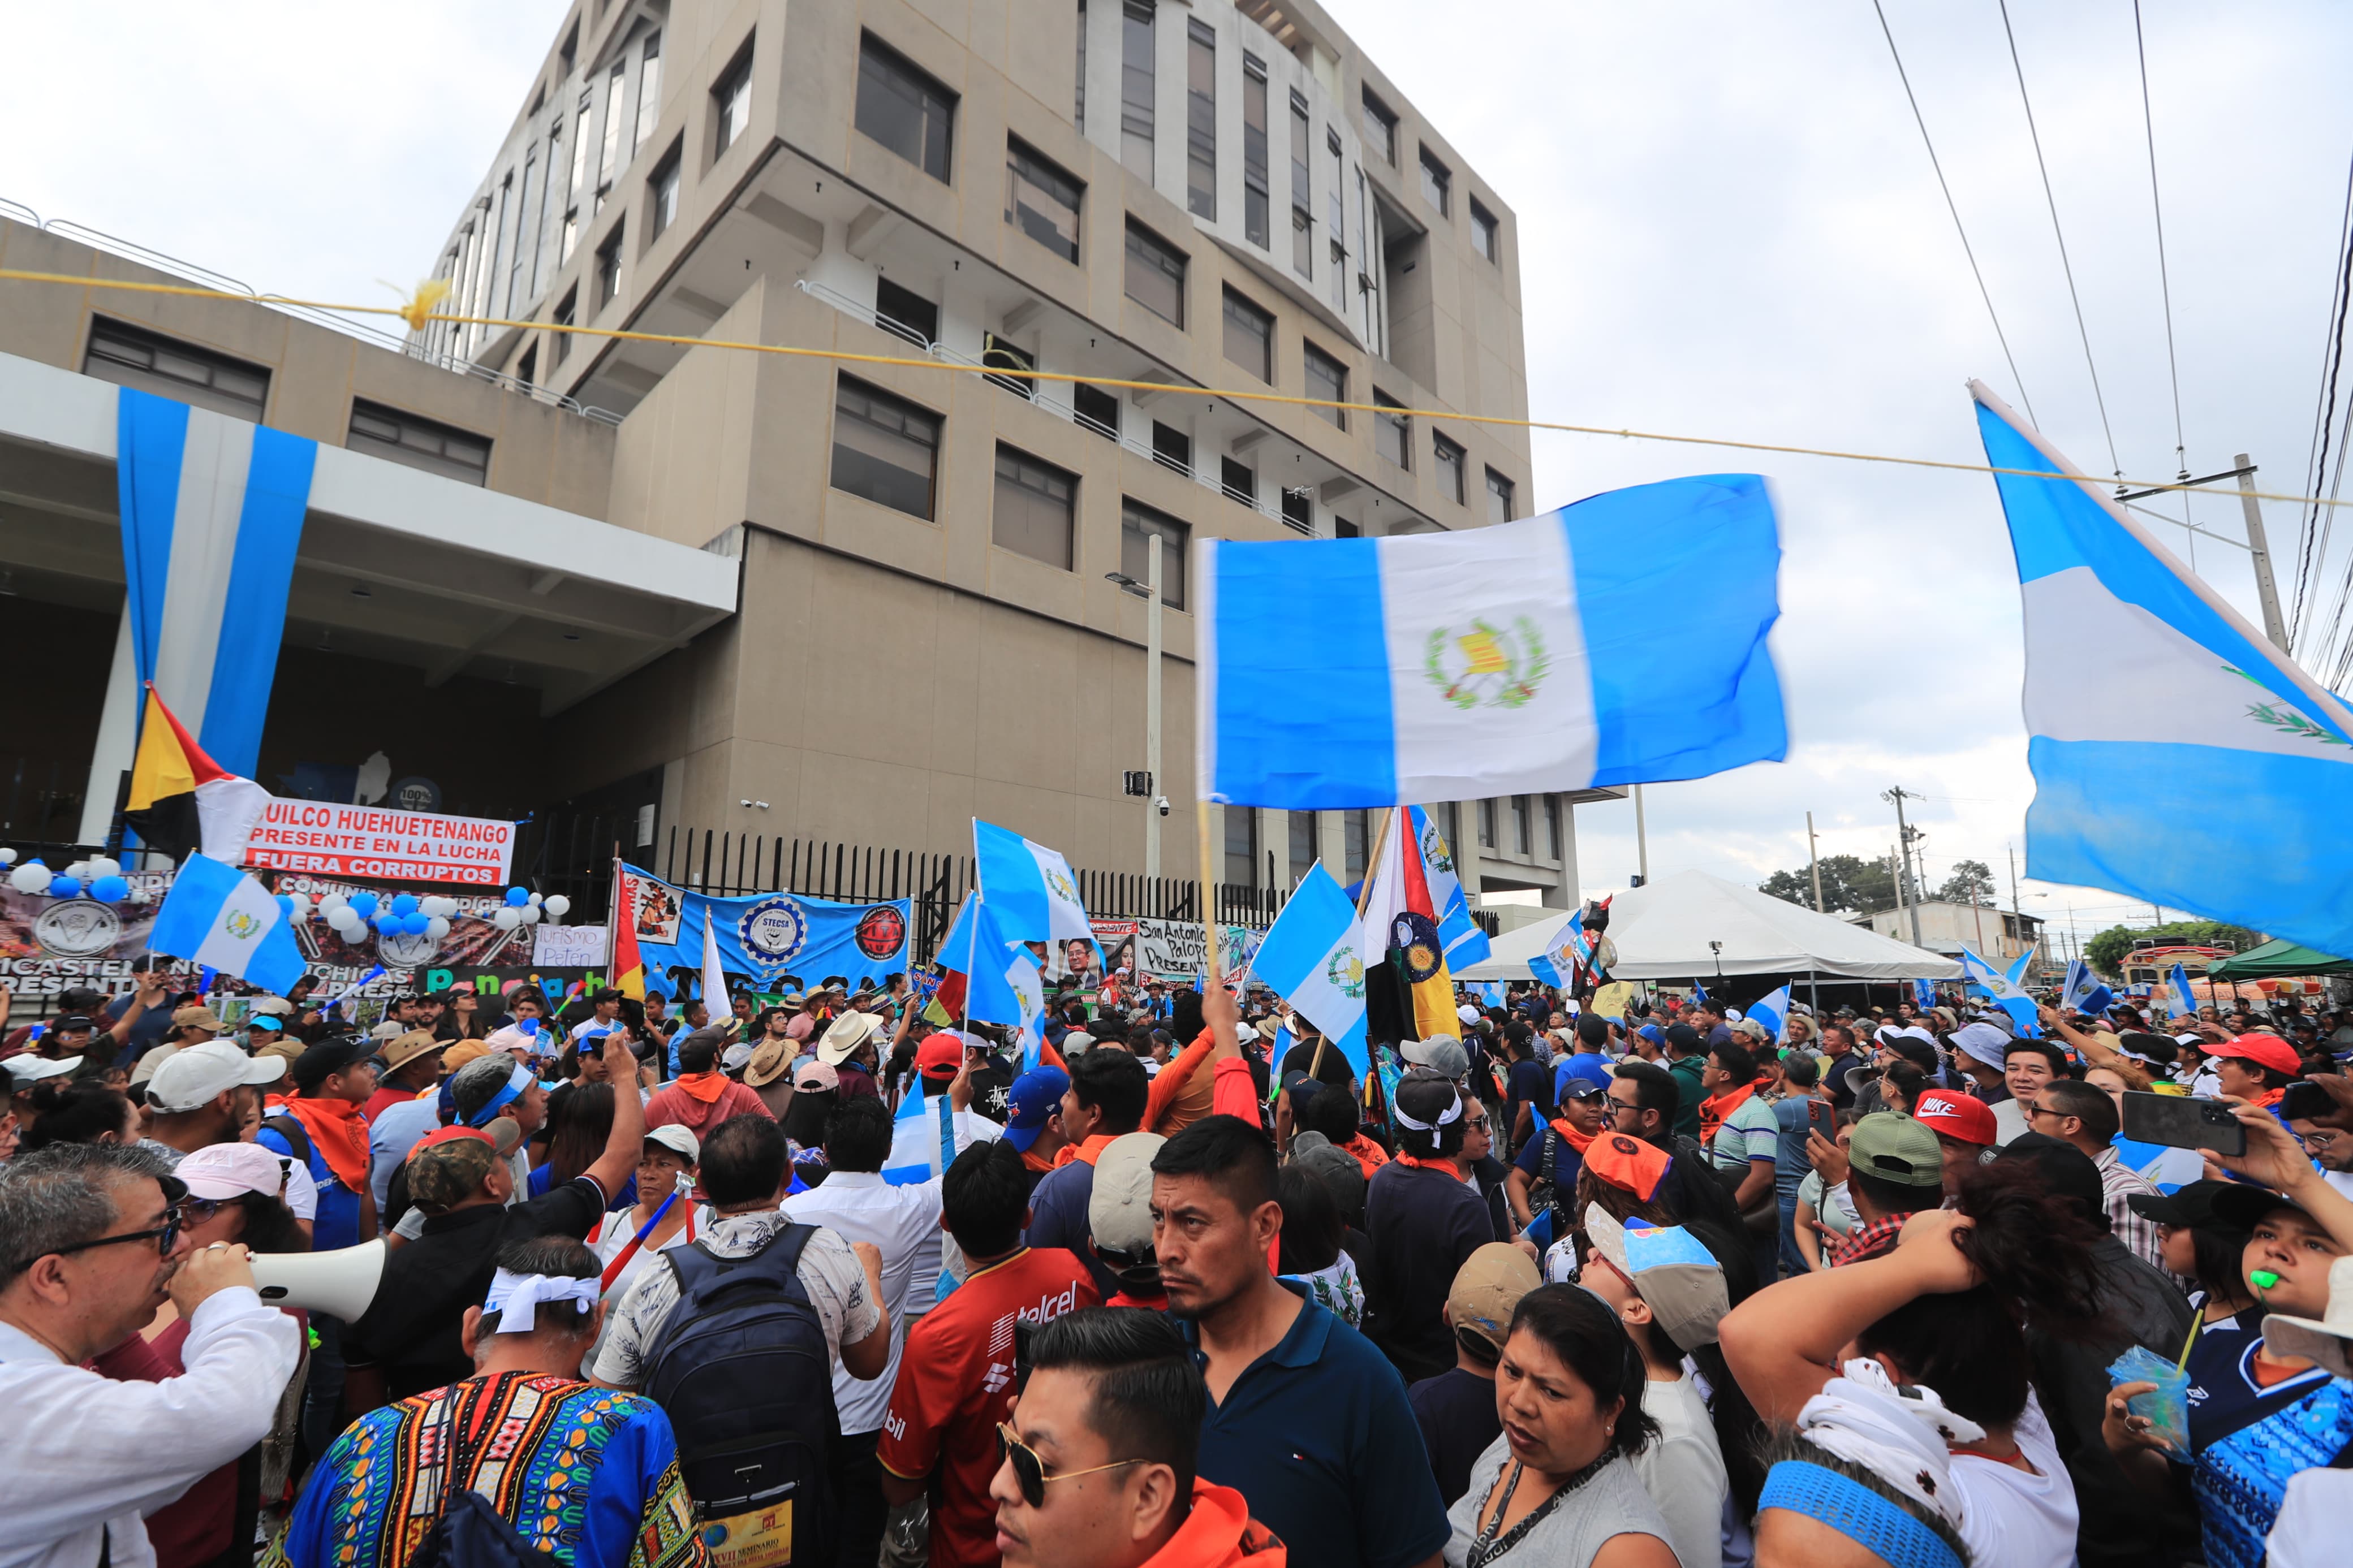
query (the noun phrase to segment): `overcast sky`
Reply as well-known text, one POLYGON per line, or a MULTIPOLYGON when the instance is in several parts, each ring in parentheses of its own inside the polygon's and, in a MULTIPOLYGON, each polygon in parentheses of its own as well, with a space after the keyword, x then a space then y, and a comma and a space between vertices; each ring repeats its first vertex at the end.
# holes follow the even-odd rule
MULTIPOLYGON (((1517 214, 1534 414, 1570 422, 1981 462, 1963 383, 1977 375, 2019 404, 1868 0, 1775 5, 1491 0, 1441 26, 1423 0, 1326 0, 1334 14, 1517 214)), ((0 196, 198 262, 265 289, 372 300, 429 272, 436 247, 510 123, 565 7, 555 0, 322 5, 216 2, 209 5, 8 6, 11 89, 0 100, 0 196)), ((1538 505, 1679 474, 1756 468, 1774 477, 1784 513, 1783 617, 1774 637, 1794 737, 1788 763, 1646 791, 1651 876, 1694 868, 1747 881, 1805 861, 1809 809, 1827 853, 1883 856, 1895 838, 1888 785, 1917 791, 1930 877, 1969 857, 2005 876, 2032 790, 2019 707, 2021 660, 2016 578, 1990 479, 1590 437, 1536 437, 1538 505)), ((2130 4, 2014 6, 2012 12, 2117 458, 2112 466, 1995 4, 1888 2, 1890 17, 2042 429, 2088 472, 2169 479, 2177 443, 2130 4)), ((2353 34, 2348 8, 2149 0, 2143 6, 2189 468, 2202 475, 2251 452, 2265 489, 2303 489, 2353 128, 2340 74, 2353 34)), ((1637 861, 1630 805, 1580 809, 1577 847, 1588 895, 1624 886, 1637 861)), ((2136 912, 2116 893, 2021 882, 2027 909, 2090 932, 2136 912)), ((2196 564, 2253 622, 2259 618, 2244 552, 2200 539, 2196 564)), ((2274 552, 2292 563, 2297 520, 2280 505, 2268 510, 2274 552)), ((2198 501, 2200 523, 2242 537, 2235 501, 2198 501)), ((1694 603, 1661 606, 1663 622, 1708 613, 1694 603)))

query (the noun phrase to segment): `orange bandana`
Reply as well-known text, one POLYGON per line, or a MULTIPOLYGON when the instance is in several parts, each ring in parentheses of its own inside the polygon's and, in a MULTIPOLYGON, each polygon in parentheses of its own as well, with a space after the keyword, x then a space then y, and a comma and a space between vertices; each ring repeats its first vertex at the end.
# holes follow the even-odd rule
POLYGON ((1583 1155, 1598 1133, 1580 1133, 1564 1119, 1555 1118, 1549 1123, 1551 1129, 1559 1134, 1576 1152, 1583 1155))
POLYGON ((353 1193, 367 1192, 370 1163, 370 1128, 357 1105, 340 1100, 315 1100, 298 1096, 286 1101, 283 1110, 301 1122, 313 1145, 337 1180, 353 1193))
POLYGON ((1100 1154, 1117 1135, 1099 1133, 1089 1137, 1082 1143, 1066 1146, 1057 1153, 1054 1163, 1058 1167, 1078 1160, 1093 1166, 1100 1154))
POLYGON ((723 1073, 714 1070, 700 1074, 681 1075, 674 1084, 691 1097, 705 1104, 714 1103, 725 1090, 731 1081, 723 1073))

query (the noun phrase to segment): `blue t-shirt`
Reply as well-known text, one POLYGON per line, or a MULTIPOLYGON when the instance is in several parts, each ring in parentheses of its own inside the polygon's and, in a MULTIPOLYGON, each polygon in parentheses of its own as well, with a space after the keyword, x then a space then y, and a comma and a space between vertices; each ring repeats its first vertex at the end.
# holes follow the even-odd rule
POLYGON ((1612 1080, 1614 1069, 1608 1058, 1597 1053, 1577 1052, 1561 1060, 1555 1068, 1554 1088, 1556 1102, 1560 1098, 1568 1080, 1573 1077, 1599 1085, 1606 1093, 1612 1080))
MULTIPOLYGON (((1252 1516, 1284 1541, 1293 1568, 1408 1568, 1439 1553, 1451 1537, 1445 1506, 1401 1377, 1372 1342, 1311 1299, 1282 1341, 1236 1377, 1222 1402, 1212 1401, 1201 1428, 1197 1471, 1204 1479, 1244 1491, 1252 1516)), ((1198 1339, 1194 1323, 1179 1321, 1188 1340, 1198 1339)))
POLYGON ((2294 1396, 2276 1405, 2250 1403, 2240 1410, 2246 1421, 2226 1434, 2210 1414, 2208 1444, 2196 1454, 2192 1485, 2201 1517, 2205 1561, 2210 1568, 2260 1568, 2265 1558, 2265 1540, 2282 1505, 2288 1479, 2302 1470, 2328 1468, 2353 1439, 2353 1383, 2324 1373, 2316 1382, 2297 1378, 2265 1393, 2292 1388, 2294 1396))
MULTIPOLYGON (((321 1252, 356 1246, 375 1238, 360 1237, 361 1196, 344 1184, 331 1169, 306 1128, 302 1136, 308 1156, 305 1167, 317 1186, 317 1207, 313 1222, 312 1250, 321 1252)), ((290 1158, 297 1152, 291 1141, 265 1121, 255 1141, 278 1154, 290 1158)))
POLYGON ((1030 1196, 1031 1216, 1024 1239, 1029 1247, 1064 1247, 1087 1267, 1093 1278, 1102 1300, 1107 1300, 1124 1289, 1117 1277, 1100 1262, 1091 1246, 1090 1205, 1094 1168, 1091 1163, 1075 1158, 1048 1173, 1039 1181, 1030 1196))
POLYGON ((1807 1152, 1812 1100, 1810 1096, 1793 1092, 1772 1107, 1778 1127, 1776 1163, 1776 1184, 1778 1195, 1793 1198, 1811 1167, 1807 1152))

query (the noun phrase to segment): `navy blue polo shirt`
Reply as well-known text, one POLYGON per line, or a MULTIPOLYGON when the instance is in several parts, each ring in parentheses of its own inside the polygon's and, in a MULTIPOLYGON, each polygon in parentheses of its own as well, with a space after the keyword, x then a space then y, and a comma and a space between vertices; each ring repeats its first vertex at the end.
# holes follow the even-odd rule
MULTIPOLYGON (((1293 1568, 1408 1568, 1439 1554, 1451 1535, 1446 1510, 1403 1381, 1389 1362, 1371 1342, 1316 1301, 1303 1297, 1303 1309, 1283 1339, 1235 1379, 1222 1403, 1212 1401, 1203 1422, 1197 1468, 1203 1479, 1240 1490, 1252 1516, 1284 1541, 1293 1568)), ((1189 1342, 1198 1338, 1195 1323, 1179 1321, 1189 1342)), ((1196 1349, 1195 1359, 1206 1373, 1207 1357, 1196 1349)))

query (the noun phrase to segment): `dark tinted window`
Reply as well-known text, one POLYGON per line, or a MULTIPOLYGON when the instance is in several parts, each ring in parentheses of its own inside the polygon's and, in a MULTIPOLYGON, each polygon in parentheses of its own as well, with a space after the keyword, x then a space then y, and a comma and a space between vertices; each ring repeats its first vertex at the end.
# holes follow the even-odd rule
POLYGON ((956 96, 895 51, 869 35, 862 38, 856 110, 856 129, 944 183, 950 179, 952 121, 956 96))
POLYGON ((831 487, 927 520, 933 515, 933 496, 941 421, 939 416, 846 376, 839 381, 831 476, 831 487))

